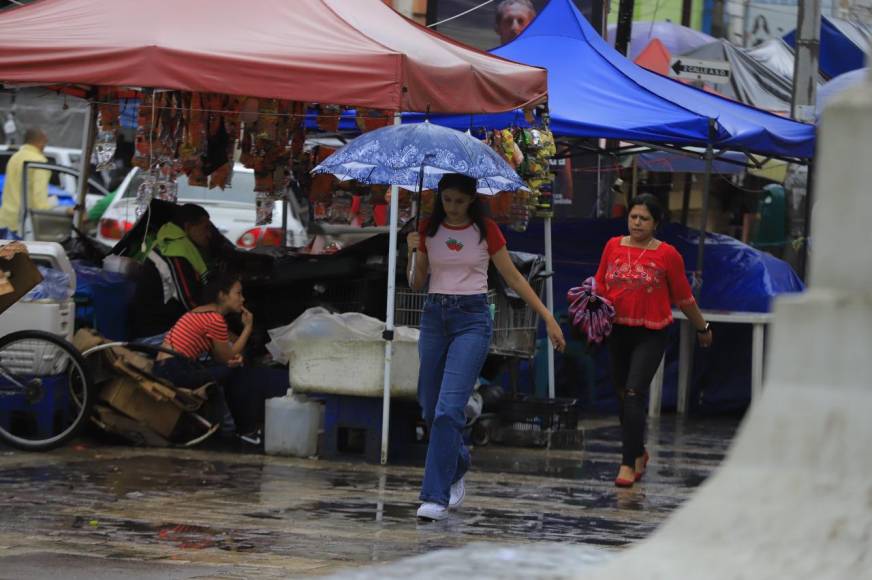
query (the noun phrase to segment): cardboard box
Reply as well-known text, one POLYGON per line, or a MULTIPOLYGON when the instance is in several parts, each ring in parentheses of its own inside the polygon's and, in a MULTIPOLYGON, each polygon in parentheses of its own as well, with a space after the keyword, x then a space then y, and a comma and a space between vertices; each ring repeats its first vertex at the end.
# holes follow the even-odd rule
POLYGON ((21 252, 13 255, 11 259, 0 259, 0 268, 7 273, 7 277, 14 290, 10 293, 0 295, 0 313, 2 313, 14 304, 30 290, 41 282, 43 278, 36 266, 27 253, 21 252))
POLYGON ((99 397, 113 408, 146 425, 163 437, 169 439, 181 416, 182 410, 169 400, 156 398, 148 393, 139 383, 136 379, 128 376, 118 376, 103 387, 99 397))

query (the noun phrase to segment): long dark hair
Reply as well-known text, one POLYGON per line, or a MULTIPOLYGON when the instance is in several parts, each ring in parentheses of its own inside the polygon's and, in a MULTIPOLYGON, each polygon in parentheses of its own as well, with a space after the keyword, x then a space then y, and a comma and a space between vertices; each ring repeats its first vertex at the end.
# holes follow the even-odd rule
POLYGON ((480 236, 480 242, 486 238, 486 221, 487 213, 483 204, 477 195, 477 179, 460 174, 450 173, 444 175, 440 180, 432 214, 430 218, 426 232, 427 237, 433 237, 444 220, 446 216, 441 194, 445 189, 455 189, 471 197, 472 201, 468 209, 468 214, 472 222, 477 226, 480 236))
POLYGON ((220 292, 229 294, 233 286, 240 281, 239 276, 231 273, 221 273, 206 284, 201 293, 201 303, 206 304, 217 303, 220 292))
POLYGON ((645 206, 651 215, 655 223, 655 228, 661 224, 665 214, 663 207, 657 197, 649 193, 643 193, 636 196, 629 202, 627 210, 628 215, 632 208, 641 205, 645 206))

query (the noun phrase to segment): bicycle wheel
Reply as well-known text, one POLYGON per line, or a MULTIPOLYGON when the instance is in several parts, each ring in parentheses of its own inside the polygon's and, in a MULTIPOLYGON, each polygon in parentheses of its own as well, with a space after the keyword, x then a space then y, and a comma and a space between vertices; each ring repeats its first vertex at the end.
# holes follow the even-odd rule
POLYGON ((90 377, 82 357, 71 343, 50 333, 32 330, 16 332, 0 338, 0 440, 20 449, 32 451, 43 451, 57 447, 75 435, 90 415, 94 402, 90 377))

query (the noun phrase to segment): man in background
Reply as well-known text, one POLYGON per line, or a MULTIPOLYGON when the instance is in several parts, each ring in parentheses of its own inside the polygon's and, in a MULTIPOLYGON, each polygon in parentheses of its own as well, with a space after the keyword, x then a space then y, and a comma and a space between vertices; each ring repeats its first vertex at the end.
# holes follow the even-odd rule
MULTIPOLYGON (((0 239, 20 239, 22 232, 19 232, 22 195, 22 179, 25 162, 48 162, 42 151, 48 142, 47 134, 39 128, 29 128, 25 134, 25 143, 10 159, 7 165, 3 190, 2 205, 0 205, 0 239)), ((37 210, 53 209, 58 203, 57 198, 48 194, 50 171, 43 169, 30 169, 28 177, 27 208, 37 210)))
POLYGON ((503 0, 497 5, 496 14, 495 30, 499 36, 501 44, 505 44, 516 38, 530 23, 535 18, 537 13, 531 1, 529 0, 503 0))

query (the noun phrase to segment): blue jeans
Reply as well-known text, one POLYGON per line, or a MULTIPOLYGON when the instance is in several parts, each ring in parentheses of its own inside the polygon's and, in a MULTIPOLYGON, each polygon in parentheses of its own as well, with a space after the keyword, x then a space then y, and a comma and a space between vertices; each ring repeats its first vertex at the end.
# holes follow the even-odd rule
POLYGON ((463 445, 462 432, 465 425, 464 407, 473 389, 488 352, 493 325, 485 295, 451 295, 429 294, 426 300, 421 319, 419 346, 420 364, 418 386, 418 398, 424 418, 429 428, 429 443, 420 500, 446 506, 449 501, 450 486, 463 477, 470 465, 469 450, 463 445))

